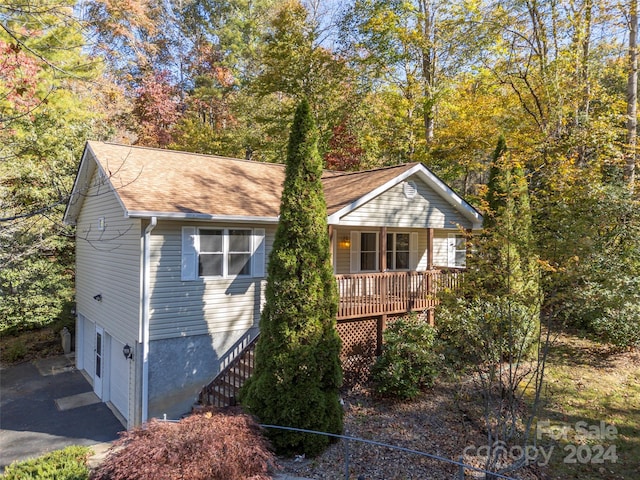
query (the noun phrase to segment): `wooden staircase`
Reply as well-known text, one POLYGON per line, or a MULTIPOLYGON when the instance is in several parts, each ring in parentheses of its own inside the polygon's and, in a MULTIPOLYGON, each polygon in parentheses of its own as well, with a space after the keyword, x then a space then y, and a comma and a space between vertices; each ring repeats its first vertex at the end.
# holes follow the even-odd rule
POLYGON ((238 393, 240 389, 253 372, 255 365, 255 348, 259 335, 257 335, 216 377, 212 382, 204 387, 200 393, 198 403, 204 406, 227 407, 236 405, 238 393))

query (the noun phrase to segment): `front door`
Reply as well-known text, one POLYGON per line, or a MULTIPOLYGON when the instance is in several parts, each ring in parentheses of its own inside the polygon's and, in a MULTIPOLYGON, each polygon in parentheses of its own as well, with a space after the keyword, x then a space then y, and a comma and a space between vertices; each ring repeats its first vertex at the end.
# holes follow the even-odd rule
POLYGON ((103 388, 104 362, 104 330, 100 327, 96 326, 95 339, 95 357, 94 380, 94 391, 99 398, 102 398, 103 388))

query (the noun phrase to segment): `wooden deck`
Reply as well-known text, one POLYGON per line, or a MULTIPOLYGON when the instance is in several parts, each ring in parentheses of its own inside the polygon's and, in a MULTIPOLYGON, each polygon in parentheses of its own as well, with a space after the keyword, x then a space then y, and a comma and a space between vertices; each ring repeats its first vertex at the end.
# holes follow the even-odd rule
POLYGON ((342 320, 389 314, 396 314, 417 311, 424 311, 432 308, 437 304, 436 294, 443 289, 456 289, 463 276, 463 270, 430 270, 421 272, 394 272, 336 275, 339 291, 340 301, 337 319, 342 320))

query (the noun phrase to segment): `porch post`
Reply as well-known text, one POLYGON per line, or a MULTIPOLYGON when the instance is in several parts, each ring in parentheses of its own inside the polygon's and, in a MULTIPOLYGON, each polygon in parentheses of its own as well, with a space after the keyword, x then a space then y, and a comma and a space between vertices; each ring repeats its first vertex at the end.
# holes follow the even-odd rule
MULTIPOLYGON (((387 268, 386 254, 387 248, 387 228, 383 226, 384 227, 380 227, 379 252, 379 256, 378 263, 380 272, 386 272, 387 268)), ((380 302, 383 313, 389 310, 388 286, 389 278, 384 274, 380 279, 380 302)), ((377 343, 379 347, 381 344, 381 327, 379 326, 378 330, 380 338, 380 342, 377 343)))
POLYGON ((427 228, 427 270, 433 270, 433 260, 434 254, 433 250, 434 236, 434 228, 427 228))
POLYGON ((382 352, 383 338, 383 334, 386 328, 387 318, 387 314, 383 314, 377 318, 377 324, 376 347, 376 356, 380 356, 382 352))
MULTIPOLYGON (((430 273, 427 273, 427 295, 435 294, 433 282, 433 275, 431 272, 434 266, 433 263, 434 254, 433 250, 434 242, 434 228, 427 228, 427 271, 430 273)), ((435 325, 434 310, 435 303, 432 299, 430 309, 429 307, 427 315, 428 317, 428 321, 431 326, 435 325)))
POLYGON ((333 269, 335 275, 336 272, 336 268, 334 255, 335 245, 335 230, 333 225, 328 225, 328 232, 330 243, 330 256, 331 262, 333 269))
POLYGON ((386 255, 387 247, 387 227, 380 227, 380 239, 379 246, 380 244, 379 255, 379 268, 380 272, 385 272, 387 269, 386 255))

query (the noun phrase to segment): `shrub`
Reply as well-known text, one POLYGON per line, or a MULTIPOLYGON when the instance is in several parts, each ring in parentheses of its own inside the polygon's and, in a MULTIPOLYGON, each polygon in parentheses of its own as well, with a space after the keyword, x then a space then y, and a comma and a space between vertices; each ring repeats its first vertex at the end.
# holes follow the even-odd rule
POLYGON ((624 258, 623 254, 610 247, 586 260, 582 266, 585 280, 572 288, 570 298, 564 302, 566 319, 572 326, 585 329, 596 336, 596 340, 610 343, 620 347, 640 347, 640 263, 637 259, 640 250, 636 245, 633 250, 627 253, 632 258, 624 258))
POLYGON ((449 348, 450 358, 456 357, 461 364, 495 363, 505 360, 518 361, 529 356, 538 339, 539 329, 539 307, 535 304, 526 305, 514 299, 503 297, 495 297, 490 299, 475 298, 471 299, 457 299, 442 306, 437 312, 439 337, 449 348))
POLYGON ((52 452, 35 459, 13 463, 6 468, 3 478, 5 480, 84 480, 89 479, 89 469, 87 465, 87 460, 91 452, 90 447, 72 446, 64 449, 52 452))
POLYGON ((640 346, 640 305, 631 302, 627 302, 616 308, 605 308, 601 316, 597 317, 590 323, 594 333, 601 339, 619 347, 636 347, 640 346))
POLYGON ((268 473, 269 464, 275 465, 275 459, 256 422, 249 416, 236 409, 218 410, 210 409, 173 423, 153 420, 142 426, 121 434, 121 438, 115 442, 113 450, 102 464, 91 476, 92 480, 168 480, 172 479, 209 480, 239 480, 243 479, 266 480, 272 478, 268 473))
POLYGON ((26 356, 27 350, 24 342, 20 341, 16 341, 6 348, 3 356, 4 360, 12 363, 21 360, 26 356))
POLYGON ((384 333, 384 341, 382 353, 372 368, 372 375, 376 392, 383 395, 391 395, 406 399, 411 399, 417 396, 422 388, 432 386, 438 371, 437 364, 437 355, 433 349, 436 336, 436 330, 428 324, 410 318, 408 319, 400 319, 391 324, 384 333))

